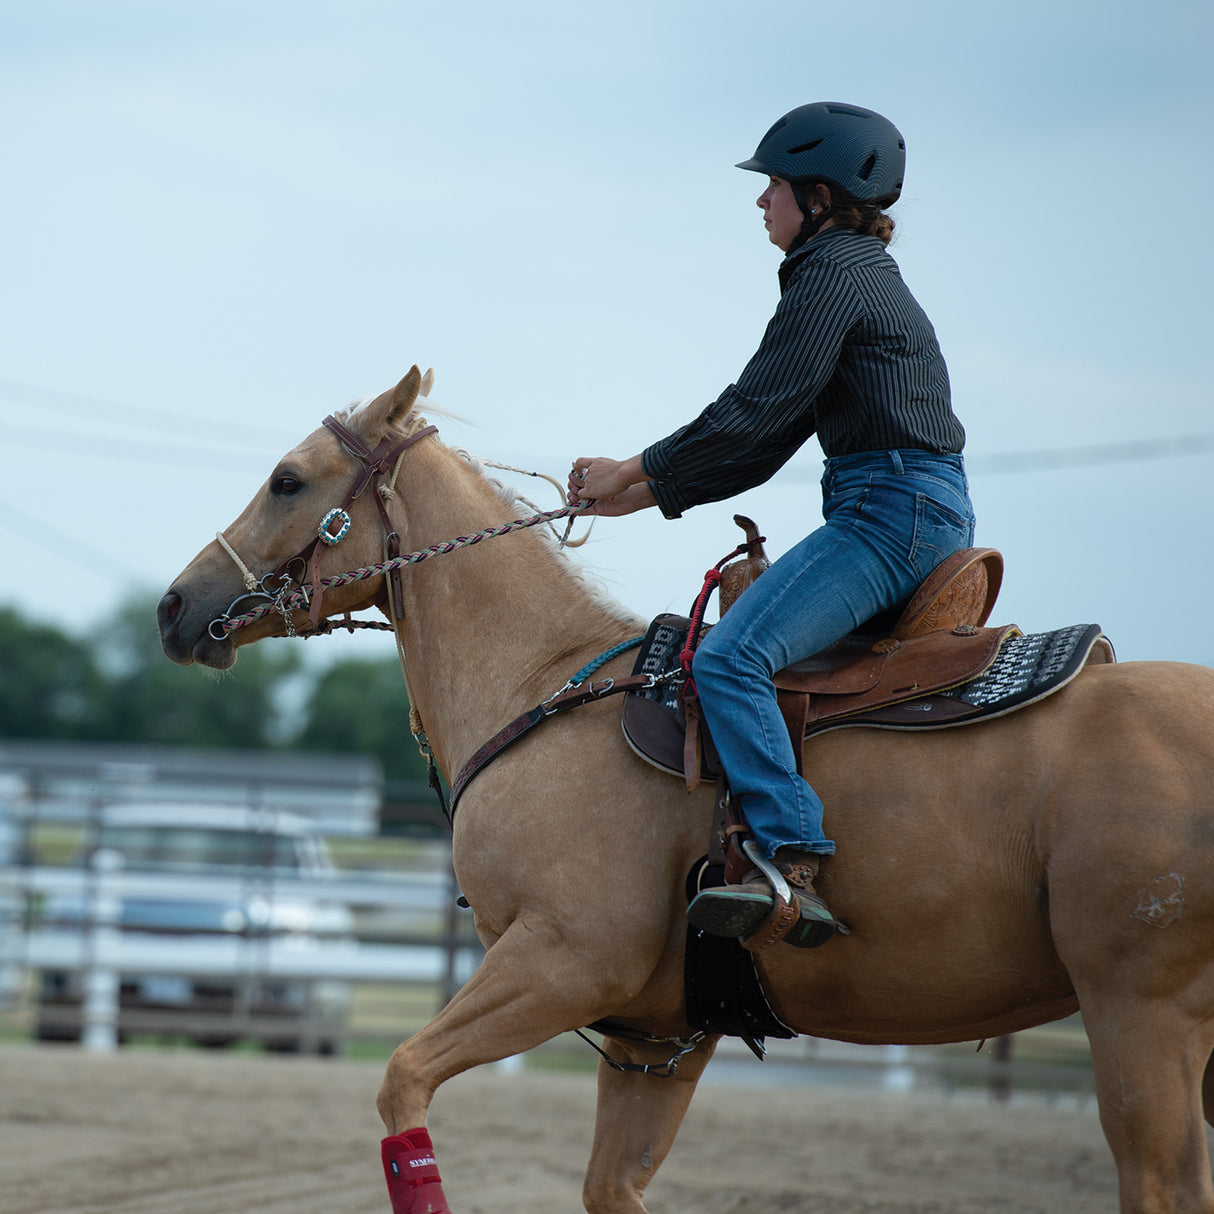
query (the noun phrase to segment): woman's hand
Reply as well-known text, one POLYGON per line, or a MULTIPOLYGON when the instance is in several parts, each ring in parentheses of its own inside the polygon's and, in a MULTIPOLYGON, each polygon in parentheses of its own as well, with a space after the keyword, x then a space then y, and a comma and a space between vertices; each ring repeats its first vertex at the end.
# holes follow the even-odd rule
POLYGON ((575 460, 568 482, 570 504, 582 501, 609 498, 623 492, 634 483, 635 478, 626 471, 626 465, 632 461, 618 461, 603 457, 590 458, 580 457, 575 460))
POLYGON ((574 461, 568 481, 568 504, 573 505, 581 501, 591 501, 595 503, 583 513, 605 516, 621 516, 656 504, 650 489, 638 455, 622 462, 604 457, 580 457, 574 461))
POLYGON ((628 514, 656 505, 656 501, 647 482, 641 482, 612 497, 597 499, 581 513, 606 517, 616 517, 628 514))

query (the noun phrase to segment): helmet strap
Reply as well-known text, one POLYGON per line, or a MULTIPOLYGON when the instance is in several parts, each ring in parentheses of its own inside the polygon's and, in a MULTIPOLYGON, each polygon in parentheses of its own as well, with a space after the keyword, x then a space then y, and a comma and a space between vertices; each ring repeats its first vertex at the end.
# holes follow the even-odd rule
POLYGON ((805 193, 804 187, 806 183, 801 181, 790 181, 789 183, 795 200, 803 216, 803 222, 799 233, 785 252, 786 257, 803 246, 814 237, 831 216, 832 206, 825 206, 815 214, 805 193))

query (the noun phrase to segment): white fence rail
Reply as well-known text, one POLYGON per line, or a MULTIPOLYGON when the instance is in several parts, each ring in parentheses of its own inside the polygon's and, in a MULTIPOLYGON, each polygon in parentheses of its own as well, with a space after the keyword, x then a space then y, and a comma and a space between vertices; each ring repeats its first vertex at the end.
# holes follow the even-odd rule
MULTIPOLYGON (((275 873, 267 869, 254 868, 246 874, 210 874, 130 872, 122 873, 123 894, 188 898, 239 897, 253 891, 339 903, 352 907, 389 907, 403 911, 444 913, 449 902, 457 896, 451 877, 443 871, 420 871, 398 876, 371 872, 355 876, 338 873, 333 878, 311 879, 275 873)), ((15 894, 87 896, 96 878, 93 870, 77 866, 10 867, 0 870, 0 891, 8 890, 15 894)))
MULTIPOLYGON (((442 946, 369 944, 360 942, 303 944, 287 939, 244 937, 141 938, 136 947, 119 931, 97 931, 93 937, 79 931, 46 929, 28 932, 20 949, 9 955, 9 959, 36 969, 69 970, 99 968, 136 976, 179 974, 202 978, 254 972, 266 979, 328 980, 356 983, 440 983, 445 976, 450 950, 442 946)), ((457 968, 461 985, 471 974, 477 963, 472 947, 464 947, 457 968)))
MULTIPOLYGON (((81 991, 80 1009, 69 1017, 85 1047, 104 1051, 116 1046, 120 1019, 154 1032, 158 1016, 145 1010, 131 1017, 120 1007, 122 983, 173 977, 200 983, 222 980, 255 983, 426 985, 438 989, 441 1001, 455 992, 473 973, 483 952, 468 932, 458 933, 453 911, 458 891, 448 871, 422 871, 398 875, 374 873, 305 879, 258 867, 237 876, 124 872, 111 853, 96 851, 91 867, 8 867, 0 870, 0 977, 28 974, 70 974, 81 991), (350 927, 339 933, 259 929, 255 923, 240 930, 144 930, 122 923, 124 903, 167 898, 203 904, 262 902, 268 913, 277 905, 305 902, 387 917, 397 926, 388 941, 358 938, 350 927), (70 923, 47 916, 37 909, 54 905, 75 907, 70 923)), ((249 1020, 235 1011, 229 1027, 248 1028, 249 1020)), ((214 1014, 190 1022, 222 1028, 214 1014)), ((62 1009, 50 1007, 45 1014, 69 1019, 62 1009)))

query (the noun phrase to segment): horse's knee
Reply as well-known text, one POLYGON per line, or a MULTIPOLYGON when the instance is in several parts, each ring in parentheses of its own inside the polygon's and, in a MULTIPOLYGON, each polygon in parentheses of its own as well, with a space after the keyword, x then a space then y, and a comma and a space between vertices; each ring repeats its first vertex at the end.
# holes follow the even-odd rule
POLYGON ((377 1110, 389 1133, 397 1132, 394 1125, 393 1097, 396 1090, 395 1076, 393 1067, 396 1060, 395 1052, 387 1066, 376 1098, 377 1110))
POLYGON ((389 1134, 401 1133, 424 1125, 426 1111, 432 1093, 419 1086, 416 1074, 406 1051, 406 1045, 401 1045, 395 1050, 388 1063, 377 1096, 377 1110, 389 1134))

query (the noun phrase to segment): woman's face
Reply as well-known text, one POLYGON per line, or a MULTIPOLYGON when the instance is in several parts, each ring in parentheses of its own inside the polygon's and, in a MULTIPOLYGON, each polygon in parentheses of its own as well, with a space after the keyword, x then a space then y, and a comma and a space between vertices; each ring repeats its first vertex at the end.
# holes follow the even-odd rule
POLYGON ((783 251, 787 251, 800 232, 804 218, 788 181, 772 176, 767 187, 757 200, 757 204, 764 212, 764 221, 770 241, 783 251))

